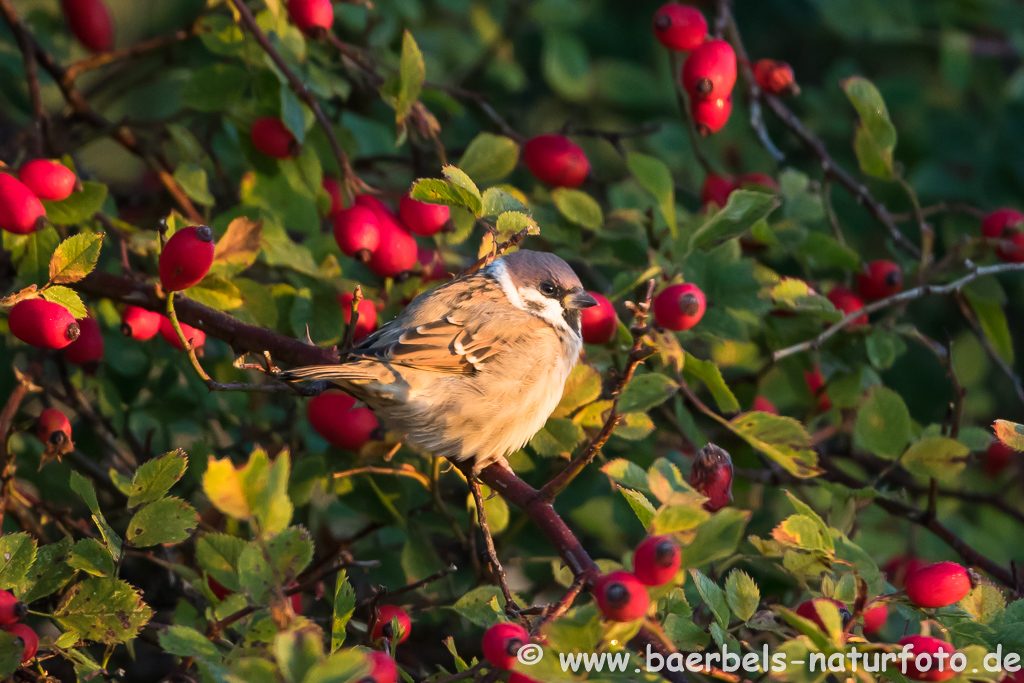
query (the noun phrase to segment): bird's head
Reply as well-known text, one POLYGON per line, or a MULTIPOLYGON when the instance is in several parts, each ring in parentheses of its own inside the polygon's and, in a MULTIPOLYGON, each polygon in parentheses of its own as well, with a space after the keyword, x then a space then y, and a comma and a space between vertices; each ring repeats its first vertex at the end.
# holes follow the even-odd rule
POLYGON ((554 254, 525 250, 519 250, 495 260, 487 269, 488 274, 497 280, 512 304, 541 318, 557 329, 569 328, 576 336, 580 336, 581 310, 596 305, 597 301, 585 291, 577 275, 565 261, 554 254))

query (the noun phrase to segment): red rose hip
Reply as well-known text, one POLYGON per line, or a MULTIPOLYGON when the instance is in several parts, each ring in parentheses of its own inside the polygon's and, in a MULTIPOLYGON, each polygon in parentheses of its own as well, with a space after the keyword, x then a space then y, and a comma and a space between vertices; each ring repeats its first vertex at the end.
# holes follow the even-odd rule
POLYGON ((1009 230, 1003 234, 1003 242, 996 248, 996 256, 1002 261, 1008 263, 1020 263, 1024 262, 1024 232, 1013 230, 1009 230))
POLYGON ((956 653, 956 649, 950 644, 936 638, 919 635, 912 635, 904 638, 897 642, 906 650, 910 648, 912 656, 905 660, 907 664, 906 677, 918 681, 937 682, 946 680, 953 677, 956 673, 951 666, 950 661, 951 656, 956 653))
POLYGON ((808 370, 804 372, 805 382, 812 395, 817 401, 817 408, 818 412, 825 412, 831 409, 831 402, 825 390, 825 380, 819 368, 816 367, 812 370, 808 370))
POLYGON ((341 251, 348 256, 355 258, 363 262, 369 261, 372 254, 379 248, 381 241, 381 228, 377 216, 372 210, 362 206, 357 205, 347 209, 343 209, 334 214, 334 235, 341 251))
POLYGON ((732 491, 733 469, 731 457, 727 452, 713 444, 709 444, 696 452, 691 470, 690 483, 697 491, 708 498, 702 507, 707 511, 716 512, 729 504, 733 499, 732 491))
POLYGON ((31 234, 41 227, 46 211, 36 195, 22 182, 10 174, 0 172, 0 229, 15 234, 31 234))
POLYGON ((647 586, 660 586, 672 581, 678 572, 682 561, 681 550, 678 544, 670 535, 647 537, 636 549, 633 560, 635 577, 643 584, 647 586))
POLYGON ((175 232, 164 246, 159 259, 159 270, 162 286, 167 291, 178 291, 186 289, 200 282, 207 274, 214 258, 214 250, 213 231, 207 226, 185 227, 175 232))
MULTIPOLYGON (((362 299, 357 305, 358 318, 356 324, 353 340, 359 340, 367 335, 376 329, 377 314, 375 305, 368 299, 362 299)), ((345 292, 337 296, 342 309, 344 319, 346 324, 350 323, 352 315, 351 304, 355 297, 352 293, 345 292)))
MULTIPOLYGON (((36 435, 42 443, 60 446, 71 441, 72 432, 69 420, 60 410, 48 408, 43 410, 37 420, 36 429, 36 435)), ((0 615, 0 626, 4 623, 0 615)), ((0 603, 2 603, 2 595, 0 595, 0 603)), ((2 604, 0 604, 0 612, 2 612, 2 604)))
POLYGON ((160 331, 161 314, 131 305, 127 305, 122 313, 122 319, 121 330, 124 335, 140 341, 146 341, 153 338, 160 331))
POLYGON ((76 340, 67 346, 63 350, 66 359, 73 364, 81 366, 88 366, 96 364, 103 358, 104 348, 104 340, 98 323, 93 317, 89 316, 78 321, 80 328, 80 335, 76 340))
POLYGON ((732 101, 731 96, 713 100, 694 99, 691 103, 691 115, 698 132, 703 136, 711 135, 721 130, 727 123, 732 111, 732 101))
POLYGON ((721 176, 714 173, 709 173, 706 178, 702 187, 701 195, 702 203, 706 205, 713 203, 720 207, 724 207, 728 200, 730 194, 737 188, 737 184, 731 176, 721 176))
POLYGON ((520 625, 507 622, 502 622, 491 627, 485 632, 482 642, 482 648, 485 659, 497 669, 506 670, 512 670, 517 660, 517 654, 522 647, 529 642, 529 633, 520 625))
POLYGON ((22 641, 23 650, 22 651, 21 662, 24 663, 32 659, 37 654, 39 641, 37 634, 27 625, 18 623, 4 628, 4 630, 14 635, 22 641))
POLYGON ((11 333, 17 338, 26 343, 39 348, 52 349, 60 349, 66 347, 79 337, 81 328, 67 308, 62 305, 42 299, 27 299, 19 302, 11 309, 8 320, 11 333))
MULTIPOLYGON (((850 290, 844 287, 834 287, 828 294, 826 298, 834 305, 836 309, 846 315, 862 309, 864 305, 863 301, 854 293, 850 290)), ((868 316, 865 314, 852 319, 851 325, 862 325, 868 323, 868 316)))
POLYGON ((362 407, 353 409, 355 399, 341 392, 330 391, 312 398, 307 405, 307 417, 316 432, 331 444, 352 451, 358 451, 371 439, 379 427, 379 423, 369 408, 362 407))
POLYGON ((16 598, 10 591, 0 591, 0 626, 6 626, 14 623, 23 618, 28 612, 27 606, 16 598))
POLYGON ((426 203, 413 199, 409 196, 404 196, 399 203, 399 215, 403 224, 410 232, 423 236, 431 236, 441 231, 450 218, 450 210, 448 206, 426 203))
POLYGON ((281 120, 271 117, 263 117, 258 119, 252 124, 250 132, 251 140, 255 148, 264 155, 278 159, 286 159, 296 156, 300 150, 299 142, 281 120))
POLYGON ((412 271, 416 267, 418 256, 418 248, 414 239, 397 225, 386 224, 381 226, 381 238, 379 246, 372 254, 368 262, 369 269, 380 277, 396 277, 412 271))
POLYGON ((972 588, 972 579, 965 567, 953 562, 942 562, 916 570, 906 578, 906 595, 915 605, 925 608, 941 608, 957 603, 967 595, 972 588))
POLYGON ((995 440, 989 444, 982 458, 982 463, 983 469, 986 475, 993 478, 998 477, 1011 463, 1016 456, 1016 451, 1004 444, 999 440, 995 440))
POLYGON ((716 39, 707 41, 693 50, 688 57, 683 67, 682 74, 683 86, 693 99, 720 100, 728 98, 735 84, 737 73, 737 64, 735 52, 728 42, 716 39))
POLYGON ((757 411, 777 415, 779 414, 778 410, 770 400, 761 396, 754 397, 754 400, 752 406, 752 411, 757 411))
POLYGON ((344 204, 341 186, 337 179, 326 175, 322 177, 322 187, 329 196, 331 201, 330 207, 328 211, 328 216, 333 217, 344 208, 344 204))
POLYGON ((399 675, 397 667, 394 661, 387 653, 380 651, 372 651, 367 656, 370 666, 370 678, 373 683, 398 683, 399 675))
POLYGON ((331 28, 334 19, 333 8, 330 0, 289 0, 288 5, 289 16, 294 24, 302 31, 308 35, 314 35, 331 28))
POLYGON ((774 95, 799 94, 799 88, 796 83, 793 71, 789 64, 769 59, 762 59, 755 63, 752 68, 756 82, 763 91, 774 95))
POLYGON ((865 272, 857 275, 857 288, 861 297, 868 301, 873 301, 885 298, 899 293, 902 289, 903 281, 902 272, 898 264, 887 260, 876 260, 866 264, 865 272))
POLYGON ((906 579, 918 570, 927 566, 927 562, 920 558, 903 555, 898 555, 893 557, 884 564, 882 568, 889 583, 898 588, 904 588, 906 579))
POLYGON ((825 623, 819 612, 819 605, 826 603, 832 603, 838 611, 844 626, 849 620, 851 615, 844 603, 830 598, 815 598, 801 603, 795 610, 796 614, 815 623, 823 632, 828 630, 825 623))
POLYGON ((582 149, 566 137, 552 134, 548 134, 532 138, 523 147, 523 159, 526 166, 535 177, 545 184, 554 187, 576 188, 583 184, 590 170, 590 164, 582 149))
POLYGON ((596 292, 588 293, 597 301, 597 305, 591 306, 581 311, 581 324, 582 336, 585 343, 600 345, 607 344, 614 337, 618 324, 616 313, 612 304, 607 298, 596 292))
POLYGON ((58 161, 46 159, 35 159, 24 164, 19 171, 19 178, 39 199, 51 201, 60 201, 70 196, 74 191, 77 183, 77 179, 72 171, 58 161))
MULTIPOLYGON (((169 318, 165 316, 161 316, 160 326, 159 330, 161 335, 165 340, 169 344, 176 349, 183 351, 185 350, 169 318)), ((191 343, 194 348, 199 349, 205 344, 205 332, 179 321, 179 325, 186 340, 191 343)))
POLYGON ((863 615, 863 635, 871 635, 875 634, 883 628, 888 618, 888 610, 886 604, 880 604, 865 611, 863 615))
POLYGON ((594 590, 598 605, 605 619, 616 622, 630 622, 642 618, 646 613, 651 602, 645 586, 632 574, 623 570, 618 570, 605 575, 598 580, 594 590))
POLYGON ((667 287, 655 297, 653 304, 654 318, 657 323, 668 330, 681 331, 690 329, 700 321, 706 309, 706 299, 704 293, 695 285, 691 283, 684 283, 667 287))
POLYGON ((411 631, 411 622, 407 613, 399 607, 392 605, 382 605, 379 609, 379 615, 371 634, 371 639, 376 640, 383 637, 389 640, 394 640, 395 635, 392 628, 392 621, 397 618, 399 626, 398 643, 404 642, 408 638, 411 631))
POLYGON ((97 53, 110 51, 113 46, 113 22, 108 9, 103 0, 62 0, 61 3, 71 31, 81 44, 89 50, 97 53))
POLYGON ((707 35, 708 29, 707 23, 703 14, 695 8, 675 2, 671 2, 662 6, 655 14, 653 20, 653 28, 655 36, 667 49, 678 51, 687 51, 692 50, 702 44, 707 35))
POLYGON ((1008 208, 1001 208, 990 213, 983 219, 982 226, 982 236, 990 238, 997 238, 1003 235, 1004 231, 1008 228, 1024 228, 1024 214, 1016 210, 1008 208))

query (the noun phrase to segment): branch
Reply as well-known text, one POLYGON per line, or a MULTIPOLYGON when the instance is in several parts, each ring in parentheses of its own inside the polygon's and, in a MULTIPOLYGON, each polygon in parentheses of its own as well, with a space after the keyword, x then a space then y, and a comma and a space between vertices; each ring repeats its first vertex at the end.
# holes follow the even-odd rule
POLYGON ((480 527, 483 533, 492 569, 498 581, 506 602, 506 612, 512 614, 518 612, 520 608, 508 586, 506 575, 498 557, 491 532, 487 520, 483 496, 477 478, 470 472, 467 476, 467 481, 473 496, 480 527))
POLYGON ((70 86, 81 75, 86 72, 121 60, 136 57, 148 52, 181 42, 198 34, 197 27, 193 26, 185 30, 180 30, 168 36, 156 37, 126 48, 91 55, 69 65, 65 71, 63 85, 70 86))
POLYGON ((24 398, 34 387, 27 377, 14 367, 17 383, 0 412, 0 527, 2 527, 12 480, 14 476, 14 458, 8 447, 13 425, 14 418, 24 398))
POLYGON ((975 313, 966 299, 961 293, 957 292, 957 302, 965 318, 971 327, 975 335, 1000 369, 1010 380, 1014 387, 1018 399, 1024 404, 1024 387, 1021 380, 1012 367, 993 346, 991 342, 979 324, 975 313))
MULTIPOLYGON (((870 314, 882 309, 928 295, 958 293, 963 286, 981 277, 1024 270, 1024 263, 1006 263, 977 268, 958 279, 944 285, 923 285, 874 302, 848 314, 838 322, 832 325, 816 337, 807 341, 773 352, 772 361, 777 361, 792 355, 821 347, 823 342, 833 336, 860 316, 870 314)), ((1024 402, 1024 394, 1020 394, 1022 402, 1024 402)))

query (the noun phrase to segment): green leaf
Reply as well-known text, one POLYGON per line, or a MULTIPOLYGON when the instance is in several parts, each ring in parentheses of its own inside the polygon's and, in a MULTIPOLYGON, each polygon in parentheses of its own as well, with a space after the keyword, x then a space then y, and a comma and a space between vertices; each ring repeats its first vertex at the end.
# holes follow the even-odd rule
POLYGON ((82 190, 74 192, 67 198, 58 202, 48 201, 42 202, 46 210, 47 219, 51 222, 58 225, 75 225, 91 219, 101 208, 106 200, 108 192, 107 186, 99 182, 82 181, 82 190))
POLYGON ((756 223, 765 218, 779 205, 780 201, 775 194, 750 190, 738 189, 731 193, 725 206, 705 219, 689 237, 687 252, 708 247, 718 242, 740 235, 756 223))
POLYGON ((136 471, 132 481, 127 506, 131 508, 158 500, 168 493, 172 486, 181 479, 187 469, 188 460, 184 450, 178 449, 143 463, 136 471))
POLYGON ((705 603, 711 610, 718 624, 723 628, 727 628, 730 615, 730 611, 725 592, 710 579, 698 570, 691 568, 690 572, 698 591, 705 603))
POLYGON ((126 532, 126 540, 135 547, 145 547, 154 545, 179 543, 187 539, 195 530, 198 524, 198 515, 192 506, 184 501, 171 496, 143 506, 133 517, 126 532))
POLYGON ((546 457, 553 457, 572 452, 578 444, 584 440, 585 434, 582 427, 571 420, 563 418, 549 418, 542 429, 530 440, 529 445, 540 455, 546 457))
POLYGON ((354 613, 356 602, 355 592, 347 577, 347 572, 343 569, 337 576, 336 589, 333 604, 333 612, 331 648, 332 652, 337 651, 344 643, 346 637, 345 628, 354 613))
POLYGON ((473 589, 460 598, 453 607, 458 614, 476 626, 484 629, 504 621, 504 610, 505 602, 500 588, 496 586, 484 585, 473 589))
POLYGON ((697 528, 694 540, 687 546, 683 555, 684 567, 698 567, 733 555, 744 537, 744 533, 752 513, 748 510, 727 507, 717 512, 697 528))
POLYGON ((15 592, 21 600, 27 604, 33 602, 38 599, 50 595, 60 589, 75 575, 75 571, 67 563, 72 546, 70 538, 63 538, 59 542, 48 544, 38 548, 35 559, 31 568, 19 585, 15 592))
POLYGON ((749 620, 757 610, 760 600, 760 592, 754 580, 742 570, 734 569, 730 573, 726 581, 726 594, 728 603, 733 613, 743 621, 749 620))
POLYGON ((616 437, 632 441, 639 441, 646 438, 654 431, 655 427, 653 421, 646 413, 640 412, 634 412, 622 415, 613 432, 616 437))
POLYGON ((842 81, 842 88, 858 113, 860 120, 855 133, 854 148, 861 170, 868 175, 885 180, 891 180, 894 176, 893 152, 897 141, 897 133, 890 119, 885 103, 876 87, 868 80, 857 75, 842 81))
POLYGON ((910 446, 904 454, 901 460, 903 467, 913 474, 928 478, 932 477, 944 482, 957 482, 966 465, 969 452, 968 447, 955 440, 940 436, 931 436, 923 438, 910 446))
POLYGON ((216 112, 226 109, 237 102, 251 80, 246 69, 238 65, 219 62, 195 69, 191 72, 182 92, 182 104, 197 111, 206 112, 216 112))
POLYGON ((832 314, 824 319, 831 321, 838 321, 841 317, 832 303, 824 296, 818 293, 804 281, 797 278, 784 277, 770 289, 769 295, 774 303, 779 307, 794 312, 810 312, 832 314))
POLYGON ((323 644, 319 629, 314 627, 279 632, 274 640, 274 652, 278 665, 286 680, 290 683, 301 683, 305 678, 307 674, 323 657, 323 644))
POLYGON ((314 550, 312 540, 309 533, 304 527, 294 526, 286 529, 276 535, 267 542, 266 546, 273 563, 274 572, 279 581, 290 583, 309 565, 312 559, 314 550))
POLYGON ((524 213, 516 211, 508 211, 499 215, 496 224, 496 229, 500 237, 507 237, 526 229, 528 235, 537 235, 540 231, 537 222, 530 216, 524 213))
POLYGON ((486 190, 482 196, 482 216, 497 216, 505 212, 512 211, 527 212, 526 207, 517 199, 512 195, 503 189, 497 187, 493 187, 486 190))
POLYGON ((408 114, 413 104, 418 100, 425 78, 425 66, 421 51, 411 33, 407 30, 403 33, 402 52, 399 73, 387 80, 380 90, 382 98, 396 111, 396 121, 401 123, 408 114))
POLYGON ((900 456, 911 437, 911 419, 907 408, 901 396, 893 390, 880 386, 874 386, 869 390, 867 398, 860 406, 854 426, 854 436, 863 447, 879 456, 892 460, 900 456))
POLYGON ((711 392, 720 411, 724 413, 734 413, 740 410, 739 403, 725 382, 720 370, 714 362, 698 359, 685 351, 684 373, 690 377, 700 380, 711 392))
POLYGON ((666 376, 659 373, 649 373, 634 377, 623 390, 619 398, 618 411, 622 413, 644 412, 661 404, 672 396, 679 389, 678 384, 666 376))
POLYGON ((648 474, 637 464, 624 458, 620 458, 611 461, 601 467, 601 471, 607 475, 620 486, 645 491, 649 491, 648 474))
POLYGON ((69 238, 58 245, 49 263, 49 272, 50 280, 53 284, 72 283, 81 280, 94 269, 98 259, 103 237, 103 233, 80 233, 69 238))
POLYGON ((0 539, 0 589, 10 589, 15 587, 26 577, 36 558, 36 541, 24 532, 3 535, 0 539))
POLYGON ((650 528, 651 524, 658 513, 646 496, 639 492, 625 487, 620 487, 619 490, 635 513, 645 529, 650 528))
POLYGON ((283 531, 291 521, 293 506, 287 494, 287 488, 290 469, 290 457, 287 451, 280 453, 271 465, 265 451, 258 449, 250 456, 250 462, 241 473, 242 486, 256 524, 262 535, 270 536, 283 531))
POLYGON ((88 317, 88 311, 77 292, 69 288, 60 285, 48 287, 41 292, 42 298, 48 301, 54 302, 66 307, 75 319, 82 319, 88 317))
POLYGON ((627 167, 645 189, 649 191, 654 196, 658 203, 659 210, 669 227, 673 239, 677 237, 678 231, 675 208, 674 183, 670 171, 665 163, 654 157, 634 152, 628 155, 626 161, 627 167))
POLYGON ((598 399, 601 393, 601 375, 592 367, 584 363, 578 363, 570 373, 569 377, 566 381, 560 401, 553 415, 555 417, 567 417, 580 408, 598 399))
POLYGON ((698 498, 686 504, 663 506, 657 513, 652 523, 652 529, 654 534, 672 534, 693 529, 711 517, 710 513, 703 509, 698 498))
POLYGON ((449 181, 457 194, 462 198, 462 205, 467 207, 478 217, 482 215, 482 199, 481 194, 478 188, 471 178, 463 171, 457 167, 450 165, 442 167, 442 172, 449 181))
POLYGON ((823 471, 817 467, 817 454, 811 449, 811 437, 801 423, 792 418, 755 411, 737 416, 729 423, 734 432, 754 447, 782 466, 793 475, 802 478, 815 477, 823 471))
POLYGON ((552 193, 552 198, 560 213, 570 221, 594 231, 600 230, 604 222, 603 213, 599 203, 588 194, 580 190, 565 188, 556 188, 552 193))
POLYGON ((152 616, 152 611, 129 584, 116 578, 89 578, 71 588, 65 595, 54 613, 54 617, 65 629, 76 632, 82 640, 91 640, 106 644, 125 643, 135 638, 152 616))
POLYGON ((433 204, 440 204, 452 207, 462 207, 467 206, 465 198, 452 184, 441 179, 428 178, 417 180, 413 185, 409 196, 416 200, 433 204))
POLYGON ((94 576, 112 576, 115 571, 114 559, 106 546, 95 539, 87 538, 77 542, 71 552, 67 562, 70 567, 87 573, 94 576))
POLYGON ((1006 313, 1002 304, 984 297, 979 294, 977 290, 965 286, 963 292, 976 316, 979 324, 985 336, 1002 359, 1012 365, 1014 361, 1014 354, 1013 343, 1008 324, 1006 313))
POLYGON ((206 533, 196 544, 196 556, 199 567, 227 588, 237 592, 240 588, 236 567, 245 544, 243 539, 223 533, 206 533))
POLYGON ((301 144, 305 142, 306 134, 306 108, 293 91, 288 83, 281 83, 279 90, 281 119, 290 132, 295 136, 297 142, 301 144))
POLYGON ((209 190, 207 174, 203 167, 196 163, 188 162, 178 166, 173 176, 188 196, 197 203, 203 206, 211 206, 215 205, 215 199, 209 190))
POLYGON ((59 235, 52 226, 48 226, 25 237, 24 253, 18 265, 18 276, 24 285, 35 284, 41 286, 49 281, 49 263, 54 252, 60 241, 59 235))
POLYGON ((17 646, 16 643, 19 642, 16 635, 0 629, 0 679, 6 680, 16 672, 21 666, 21 661, 23 650, 23 646, 17 646))
POLYGON ((76 471, 72 471, 70 475, 69 484, 71 489, 84 499, 91 512, 95 514, 99 513, 99 505, 93 485, 82 475, 76 471))
MULTIPOLYGON (((501 534, 507 527, 510 517, 510 512, 507 502, 499 496, 493 495, 491 490, 485 486, 481 486, 484 500, 484 509, 489 528, 494 536, 501 534)), ((466 503, 467 511, 471 517, 478 518, 476 502, 472 494, 468 494, 466 503)))
POLYGON ((216 276, 210 275, 192 287, 188 289, 188 297, 200 303, 217 310, 226 311, 241 307, 244 303, 243 295, 236 285, 230 281, 216 276))
POLYGON ((201 662, 216 663, 223 659, 217 647, 204 635, 195 629, 180 625, 171 625, 158 632, 158 639, 161 647, 166 653, 182 657, 191 657, 201 662))
POLYGON ((582 41, 574 35, 558 30, 549 30, 545 35, 541 55, 541 67, 543 75, 549 86, 560 96, 571 101, 581 101, 588 98, 593 86, 593 80, 588 52, 582 41))
POLYGON ((503 178, 513 171, 518 163, 519 155, 519 146, 513 139, 503 136, 484 132, 477 135, 469 144, 459 161, 457 165, 477 183, 483 185, 490 184, 503 178))

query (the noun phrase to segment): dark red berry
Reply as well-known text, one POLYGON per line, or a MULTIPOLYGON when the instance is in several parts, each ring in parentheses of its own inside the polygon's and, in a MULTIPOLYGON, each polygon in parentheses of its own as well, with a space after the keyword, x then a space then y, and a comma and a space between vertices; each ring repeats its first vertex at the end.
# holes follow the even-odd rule
POLYGON ((957 603, 967 595, 972 588, 972 579, 967 570, 957 563, 951 562, 942 562, 921 568, 906 577, 906 596, 917 606, 927 608, 937 608, 944 607, 957 603))
POLYGON ((585 343, 600 345, 607 344, 614 336, 618 326, 615 309, 609 300, 601 294, 591 291, 589 294, 597 301, 597 305, 581 310, 581 326, 582 336, 585 343))
POLYGON ((167 291, 178 291, 186 289, 200 282, 208 273, 214 257, 214 244, 212 230, 207 226, 185 227, 175 232, 163 247, 159 261, 159 271, 162 287, 167 291))
POLYGON ((372 651, 367 656, 370 666, 370 673, 369 680, 364 683, 398 683, 399 675, 397 667, 394 661, 387 653, 380 651, 372 651))
POLYGON ((893 557, 884 564, 882 568, 886 575, 887 580, 894 586, 898 588, 904 587, 907 578, 918 570, 927 566, 927 562, 920 558, 903 555, 898 555, 893 557))
POLYGON ((951 666, 950 658, 957 650, 950 644, 933 637, 918 635, 904 637, 897 644, 903 646, 904 651, 910 649, 912 656, 902 660, 907 663, 906 677, 918 681, 937 682, 946 680, 953 677, 956 673, 951 666), (940 657, 936 657, 937 653, 945 653, 940 657), (920 655, 930 655, 924 658, 920 655))
POLYGON ((81 366, 91 366, 96 364, 103 358, 104 348, 104 340, 98 323, 93 317, 89 316, 78 321, 80 328, 80 333, 78 338, 63 349, 64 356, 70 363, 81 366))
POLYGON ((386 224, 381 226, 381 240, 379 246, 372 254, 368 262, 369 269, 380 277, 398 277, 415 269, 417 263, 418 248, 414 239, 406 232, 396 225, 386 224))
POLYGON ((851 615, 844 603, 830 598, 815 598, 801 603, 795 610, 796 614, 815 623, 821 631, 826 631, 827 628, 823 619, 818 610, 818 606, 824 603, 832 603, 837 609, 844 625, 849 621, 851 615))
POLYGON ((374 435, 379 428, 379 423, 370 408, 362 407, 353 409, 356 402, 351 396, 337 391, 329 391, 312 398, 307 405, 307 418, 317 433, 331 444, 352 451, 359 451, 374 435))
POLYGON ((23 618, 27 613, 27 606, 19 600, 9 591, 0 591, 0 626, 4 626, 12 624, 23 618))
POLYGON ((658 325, 670 330, 681 331, 690 329, 700 321, 706 309, 706 299, 704 293, 695 285, 691 283, 670 285, 656 296, 653 302, 654 318, 658 325))
MULTIPOLYGON (((173 347, 179 350, 186 350, 177 335, 169 318, 165 316, 161 316, 160 326, 159 330, 162 337, 173 347)), ((186 340, 190 342, 194 348, 199 349, 204 345, 206 336, 204 332, 191 326, 179 321, 179 325, 181 328, 186 340)))
POLYGON ((982 461, 983 470, 987 476, 994 478, 1000 476, 1018 455, 1016 451, 998 440, 995 440, 990 443, 983 456, 982 461))
POLYGON ((485 633, 482 640, 482 649, 485 659, 497 669, 506 670, 512 670, 517 660, 517 654, 522 647, 530 642, 529 633, 520 625, 508 622, 503 622, 490 627, 485 633))
POLYGON ((21 662, 24 663, 32 659, 36 654, 38 650, 39 640, 37 635, 31 628, 24 624, 19 623, 4 628, 4 630, 14 635, 22 641, 22 651, 21 662))
POLYGON ((691 103, 691 114, 695 125, 699 133, 704 137, 715 133, 722 129, 727 123, 732 111, 732 101, 731 97, 716 99, 694 99, 691 103))
POLYGON ((590 171, 590 163, 582 149, 566 137, 553 134, 548 134, 535 137, 528 141, 523 148, 523 160, 530 172, 539 180, 549 186, 575 188, 582 185, 590 171))
POLYGON ((22 182, 10 174, 0 172, 0 229, 15 234, 29 234, 36 231, 42 224, 42 220, 46 214, 45 208, 34 193, 22 182))
POLYGON ((817 408, 818 412, 825 412, 831 409, 831 402, 825 390, 825 382, 822 374, 816 366, 813 370, 804 371, 805 382, 812 395, 817 401, 817 408))
POLYGON ((448 206, 426 203, 404 196, 399 203, 399 214, 401 221, 410 232, 423 236, 431 236, 441 231, 450 218, 450 210, 448 206))
POLYGON ((752 406, 752 410, 771 414, 778 415, 778 410, 770 400, 761 396, 755 396, 752 406))
POLYGON ((333 217, 344 208, 344 204, 341 186, 337 179, 326 175, 322 177, 322 187, 329 196, 331 201, 327 216, 333 217))
POLYGON ((334 18, 333 8, 330 0, 288 0, 288 13, 292 21, 300 30, 309 35, 315 35, 332 27, 334 18))
POLYGON ((990 213, 983 219, 982 226, 982 236, 989 238, 996 238, 1001 237, 1007 228, 1024 228, 1024 214, 1016 210, 1008 208, 1001 208, 990 213))
POLYGON ((774 179, 763 173, 753 172, 739 175, 736 179, 736 186, 741 187, 754 186, 768 188, 774 191, 779 191, 779 185, 774 179))
POLYGON ((715 39, 707 41, 694 49, 687 58, 682 71, 683 85, 692 99, 717 100, 724 100, 729 97, 735 84, 737 73, 736 55, 731 45, 727 41, 715 39))
POLYGON ((341 252, 366 263, 381 244, 381 228, 376 214, 370 209, 363 206, 356 205, 348 209, 343 209, 334 214, 334 235, 341 252))
POLYGON ((438 251, 424 247, 418 245, 417 252, 417 260, 421 269, 420 276, 424 283, 435 281, 441 281, 449 279, 447 267, 443 257, 438 251))
POLYGON ((632 574, 623 570, 618 570, 602 576, 596 583, 594 591, 598 605, 605 619, 617 622, 630 622, 642 618, 647 612, 650 603, 650 599, 645 586, 632 574))
POLYGON ((710 512, 715 512, 728 505, 733 499, 732 491, 733 469, 731 457, 727 452, 713 444, 709 444, 696 452, 691 470, 690 482, 693 487, 708 499, 703 505, 704 509, 710 512))
MULTIPOLYGON (((376 329, 377 313, 374 303, 368 299, 362 299, 357 306, 358 319, 356 325, 353 339, 358 341, 376 329)), ((351 304, 355 297, 351 292, 343 292, 337 297, 341 307, 345 323, 350 323, 352 315, 351 304)))
POLYGON ((278 159, 286 159, 296 156, 300 150, 300 145, 289 129, 279 119, 271 117, 264 117, 256 119, 251 127, 250 134, 252 143, 257 150, 267 156, 278 159))
POLYGON ((756 82, 763 91, 774 95, 799 94, 799 88, 796 83, 793 71, 789 64, 769 59, 762 59, 755 63, 752 68, 756 82))
MULTIPOLYGON (((857 295, 847 288, 839 286, 834 288, 828 293, 827 298, 834 306, 839 311, 846 315, 862 309, 865 303, 857 295)), ((868 323, 868 316, 865 314, 852 319, 851 325, 862 325, 868 323)))
POLYGON ((888 617, 888 611, 887 606, 883 603, 869 609, 863 613, 863 635, 872 635, 883 629, 888 617))
POLYGON ((80 326, 69 311, 63 305, 37 298, 19 301, 10 311, 8 322, 11 333, 17 338, 30 345, 47 349, 60 349, 67 346, 80 336, 80 326))
POLYGON ((511 673, 507 683, 541 683, 541 682, 526 675, 516 671, 511 673))
POLYGON ((655 36, 659 42, 669 49, 677 51, 687 51, 692 50, 702 44, 708 32, 707 22, 703 14, 695 8, 675 2, 671 2, 662 6, 655 14, 653 20, 653 27, 655 36))
POLYGON ((873 301, 881 299, 897 294, 902 290, 903 280, 902 272, 898 264, 887 260, 876 260, 866 264, 865 272, 857 275, 857 288, 861 297, 868 301, 873 301))
POLYGON ((660 586, 672 581, 678 572, 682 561, 682 556, 680 546, 670 535, 647 537, 636 549, 633 561, 634 569, 633 573, 640 582, 647 586, 660 586))
POLYGON ((1009 263, 1020 263, 1024 262, 1024 232, 1013 230, 1009 230, 1003 233, 1003 242, 996 248, 996 255, 1001 261, 1009 263))
MULTIPOLYGON (((48 408, 43 410, 37 420, 36 429, 36 435, 43 444, 52 444, 58 447, 71 442, 71 425, 68 419, 60 410, 48 408)), ((3 596, 0 594, 0 613, 3 609, 3 596)), ((4 623, 0 615, 0 626, 4 623)))
POLYGON ((62 0, 62 6, 71 31, 81 44, 89 50, 97 53, 110 51, 113 46, 113 23, 108 8, 102 0, 62 0))
POLYGON ((714 204, 720 207, 724 207, 728 200, 729 195, 737 188, 737 184, 732 177, 727 175, 723 176, 712 173, 708 173, 702 187, 701 196, 703 205, 714 204))
POLYGON ((24 164, 19 171, 19 178, 39 199, 51 201, 60 201, 67 198, 73 193, 78 182, 73 172, 58 161, 46 159, 35 159, 24 164))
POLYGON ((397 618, 399 626, 398 643, 402 643, 408 638, 411 631, 411 622, 407 613, 399 607, 392 605, 382 605, 379 609, 378 619, 374 625, 371 635, 372 640, 376 640, 383 637, 389 640, 394 640, 395 635, 392 631, 392 621, 397 618))
POLYGON ((162 317, 159 313, 128 304, 122 313, 122 319, 121 330, 124 335, 140 341, 146 341, 153 338, 159 331, 162 317))

